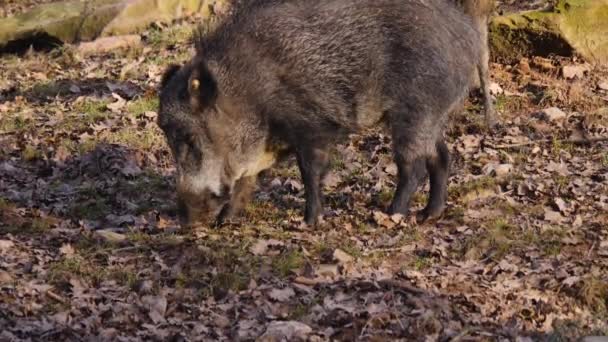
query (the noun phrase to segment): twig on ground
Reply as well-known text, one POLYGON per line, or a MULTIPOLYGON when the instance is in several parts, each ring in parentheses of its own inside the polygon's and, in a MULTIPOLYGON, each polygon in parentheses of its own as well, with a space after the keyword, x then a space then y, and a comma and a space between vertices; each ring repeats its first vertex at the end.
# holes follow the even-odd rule
POLYGON ((399 252, 403 250, 403 247, 395 247, 393 248, 382 248, 374 249, 363 252, 363 255, 366 256, 376 253, 396 252, 399 252))
POLYGON ((555 141, 562 143, 581 145, 583 145, 600 142, 608 141, 608 137, 597 137, 599 138, 579 139, 566 139, 560 140, 546 139, 530 141, 521 143, 511 144, 497 145, 487 144, 487 148, 488 147, 495 149, 516 149, 533 145, 549 143, 555 141))
POLYGON ((407 292, 413 293, 416 294, 425 294, 424 290, 415 287, 403 281, 392 279, 384 279, 386 280, 381 280, 377 283, 382 286, 390 288, 395 288, 403 290, 407 292))
POLYGON ((66 302, 66 300, 58 294, 54 292, 51 290, 47 290, 46 293, 46 295, 52 299, 53 299, 63 304, 67 303, 66 302))

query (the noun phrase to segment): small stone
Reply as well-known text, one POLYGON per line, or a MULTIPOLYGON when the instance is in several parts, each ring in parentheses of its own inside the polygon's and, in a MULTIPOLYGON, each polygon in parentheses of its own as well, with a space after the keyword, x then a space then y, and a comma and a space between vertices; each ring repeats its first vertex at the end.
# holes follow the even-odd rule
POLYGON ((551 108, 544 109, 541 113, 544 119, 545 119, 550 122, 553 122, 567 118, 567 114, 560 109, 556 107, 549 107, 551 108))
POLYGON ((598 82, 598 87, 601 91, 602 90, 608 91, 608 80, 606 81, 601 81, 599 84, 598 82))
POLYGON ((566 79, 582 78, 586 75, 584 74, 589 70, 588 66, 584 65, 567 65, 569 66, 564 66, 562 69, 562 76, 566 79))

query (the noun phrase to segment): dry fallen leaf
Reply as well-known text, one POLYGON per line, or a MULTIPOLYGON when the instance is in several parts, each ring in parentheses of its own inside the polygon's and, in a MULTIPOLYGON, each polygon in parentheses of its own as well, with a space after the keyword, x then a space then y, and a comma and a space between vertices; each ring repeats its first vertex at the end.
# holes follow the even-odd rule
POLYGON ((249 249, 252 254, 257 255, 265 255, 267 254, 270 247, 277 247, 284 246, 284 243, 280 241, 272 239, 268 240, 259 239, 255 244, 253 244, 249 249))
POLYGON ((340 184, 341 180, 341 177, 335 172, 331 171, 326 174, 326 175, 323 179, 323 184, 328 188, 334 188, 340 184))
POLYGON ((112 93, 112 98, 113 96, 116 100, 116 101, 107 105, 107 108, 111 110, 112 112, 116 113, 120 113, 122 108, 126 107, 126 100, 124 99, 119 95, 115 93, 112 93))
POLYGON ((333 258, 340 264, 344 264, 352 262, 354 259, 354 258, 345 252, 339 249, 335 249, 333 253, 333 258))
POLYGON ((8 240, 0 240, 0 252, 4 252, 3 253, 7 251, 14 246, 14 243, 12 241, 8 240))
POLYGON ((256 341, 262 342, 295 341, 305 341, 312 332, 312 328, 306 324, 296 321, 272 321, 267 327, 263 335, 259 337, 256 341))
POLYGON ((373 217, 375 222, 379 225, 383 227, 389 228, 393 228, 398 224, 392 220, 390 216, 389 216, 385 213, 381 211, 374 211, 373 213, 373 217))
POLYGON ((167 299, 163 296, 152 296, 148 295, 142 297, 141 300, 143 307, 148 310, 148 315, 152 321, 156 324, 160 323, 165 322, 165 318, 164 318, 167 307, 167 299))
POLYGON ((544 219, 552 223, 558 223, 556 224, 562 223, 567 219, 559 213, 548 208, 544 208, 544 212, 545 210, 544 219))
POLYGON ((0 284, 6 284, 12 282, 13 278, 12 277, 9 273, 5 271, 0 269, 0 284))
POLYGON ((113 243, 121 243, 127 240, 127 236, 123 234, 117 233, 110 230, 98 230, 94 233, 104 239, 105 241, 113 243))
POLYGON ((68 244, 64 244, 60 247, 60 251, 64 256, 69 257, 73 256, 75 253, 75 251, 71 244, 67 243, 68 244))
POLYGON ((292 287, 288 287, 281 289, 277 289, 275 288, 270 291, 269 290, 268 296, 275 301, 284 302, 290 299, 294 296, 295 296, 295 292, 292 287))

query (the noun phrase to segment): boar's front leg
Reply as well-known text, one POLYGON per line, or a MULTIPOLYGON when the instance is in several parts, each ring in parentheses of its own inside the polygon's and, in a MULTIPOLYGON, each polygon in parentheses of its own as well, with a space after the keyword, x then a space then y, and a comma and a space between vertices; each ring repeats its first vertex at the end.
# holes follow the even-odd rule
POLYGON ((307 146, 296 149, 296 155, 298 164, 304 185, 305 189, 305 195, 306 203, 304 219, 306 224, 311 225, 316 225, 318 221, 318 217, 322 214, 323 204, 321 189, 321 181, 328 169, 329 156, 326 149, 318 147, 307 146))
POLYGON ((221 211, 217 218, 216 225, 219 225, 239 214, 246 205, 250 198, 255 188, 257 176, 247 176, 239 179, 235 184, 230 201, 221 211))

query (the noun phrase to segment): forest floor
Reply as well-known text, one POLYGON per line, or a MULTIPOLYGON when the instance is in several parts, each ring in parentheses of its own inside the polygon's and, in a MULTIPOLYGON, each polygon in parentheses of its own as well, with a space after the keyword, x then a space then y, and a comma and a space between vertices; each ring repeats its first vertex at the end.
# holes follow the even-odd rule
MULTIPOLYGON (((70 46, 52 51, 0 56, 0 301, 0 340, 137 341, 253 340, 263 335, 271 341, 273 336, 305 336, 311 341, 336 340, 570 341, 584 335, 608 335, 608 140, 608 79, 608 70, 594 68, 575 58, 537 57, 512 65, 492 64, 492 81, 501 125, 493 134, 485 130, 478 100, 473 95, 462 112, 453 115, 447 135, 453 160, 446 214, 438 221, 419 225, 412 217, 389 217, 383 213, 393 193, 396 168, 391 162, 390 138, 381 132, 356 137, 335 148, 331 172, 325 180, 326 220, 318 229, 302 228, 303 188, 293 158, 261 177, 257 194, 238 224, 189 232, 179 231, 175 216, 174 165, 163 137, 155 122, 158 103, 156 91, 162 72, 169 63, 186 61, 192 54, 188 40, 193 24, 186 21, 145 31, 143 47, 84 56, 70 46), (575 79, 564 79, 563 67, 585 72, 575 79)), ((421 209, 429 191, 426 184, 413 200, 413 210, 421 209)))

